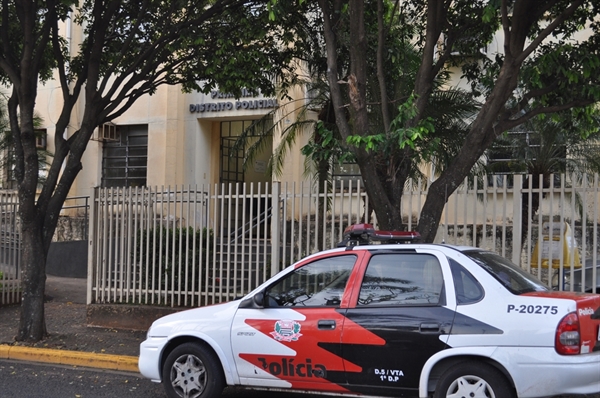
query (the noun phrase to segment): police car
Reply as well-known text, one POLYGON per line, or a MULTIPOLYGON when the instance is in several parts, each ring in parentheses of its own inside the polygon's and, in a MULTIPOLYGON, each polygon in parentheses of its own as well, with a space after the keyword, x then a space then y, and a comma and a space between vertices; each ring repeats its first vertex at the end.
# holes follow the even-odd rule
POLYGON ((417 239, 419 234, 375 231, 368 223, 347 228, 342 247, 314 254, 287 268, 240 300, 185 311, 164 317, 154 322, 141 346, 139 366, 142 375, 156 382, 163 382, 169 397, 219 397, 225 386, 243 386, 256 389, 333 393, 343 396, 385 396, 521 398, 571 394, 600 393, 600 294, 553 292, 530 275, 497 254, 475 248, 432 244, 397 244, 417 239))

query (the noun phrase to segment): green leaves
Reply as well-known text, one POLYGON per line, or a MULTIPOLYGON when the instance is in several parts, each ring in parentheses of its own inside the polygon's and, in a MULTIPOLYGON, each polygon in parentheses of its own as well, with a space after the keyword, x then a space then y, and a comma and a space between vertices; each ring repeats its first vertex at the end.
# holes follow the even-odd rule
POLYGON ((347 143, 356 147, 363 147, 369 152, 378 150, 382 148, 382 144, 386 143, 385 134, 378 134, 376 135, 370 135, 364 136, 354 135, 347 137, 347 143))
POLYGON ((485 6, 483 11, 482 20, 483 22, 488 24, 491 23, 497 19, 497 15, 500 4, 501 3, 497 0, 492 0, 485 6))
POLYGON ((579 103, 583 105, 587 103, 600 101, 600 39, 597 35, 589 37, 587 41, 575 42, 570 41, 549 43, 542 45, 534 56, 524 64, 520 81, 520 92, 529 94, 528 106, 532 109, 539 107, 553 107, 564 104, 573 103, 579 103))
POLYGON ((342 156, 342 150, 339 142, 333 131, 329 129, 323 121, 320 120, 315 123, 315 130, 313 138, 310 142, 301 148, 301 153, 305 156, 312 159, 316 163, 323 160, 329 160, 333 158, 338 159, 342 156))
POLYGON ((347 143, 352 146, 358 147, 362 147, 369 152, 377 152, 381 155, 387 156, 392 154, 396 149, 403 149, 408 146, 413 150, 416 150, 420 143, 428 136, 436 130, 432 118, 428 117, 418 121, 416 125, 412 126, 413 121, 417 115, 417 110, 415 106, 415 97, 413 92, 409 98, 398 107, 398 115, 391 121, 390 130, 387 134, 383 133, 370 135, 352 135, 347 138, 347 143))

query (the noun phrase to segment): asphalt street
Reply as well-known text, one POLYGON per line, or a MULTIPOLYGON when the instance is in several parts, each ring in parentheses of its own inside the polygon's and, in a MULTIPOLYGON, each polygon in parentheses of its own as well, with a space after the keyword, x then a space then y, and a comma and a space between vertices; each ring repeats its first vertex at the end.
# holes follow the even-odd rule
MULTIPOLYGON (((22 397, 31 398, 94 398, 107 397, 130 398, 136 397, 151 398, 166 398, 162 384, 157 384, 143 378, 138 374, 126 372, 106 371, 96 369, 67 366, 48 365, 18 361, 0 360, 0 398, 18 398, 22 397)), ((308 394, 258 391, 236 388, 226 388, 222 395, 223 398, 308 398, 316 395, 308 394)), ((334 398, 334 396, 318 394, 323 398, 334 398)))
POLYGON ((36 398, 68 398, 116 397, 125 398, 133 397, 156 398, 165 398, 163 387, 132 373, 109 371, 101 371, 93 369, 73 367, 43 365, 17 361, 0 360, 0 397, 13 398, 19 397, 36 398))

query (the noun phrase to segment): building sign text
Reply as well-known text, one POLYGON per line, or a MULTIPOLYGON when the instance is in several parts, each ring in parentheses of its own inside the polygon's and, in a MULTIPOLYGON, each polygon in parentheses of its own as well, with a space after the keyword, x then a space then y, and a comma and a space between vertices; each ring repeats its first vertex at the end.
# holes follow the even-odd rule
POLYGON ((217 102, 201 104, 189 104, 189 111, 192 113, 215 112, 237 110, 247 110, 260 109, 275 108, 279 105, 276 99, 261 99, 257 100, 247 100, 231 102, 217 102))

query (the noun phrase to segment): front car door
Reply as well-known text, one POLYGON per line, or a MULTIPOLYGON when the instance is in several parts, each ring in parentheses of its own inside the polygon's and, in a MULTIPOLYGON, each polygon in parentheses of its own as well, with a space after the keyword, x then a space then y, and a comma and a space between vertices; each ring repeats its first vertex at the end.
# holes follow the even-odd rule
POLYGON ((344 360, 338 355, 344 319, 339 310, 347 300, 347 287, 355 276, 353 271, 360 258, 367 256, 364 252, 320 256, 300 264, 295 269, 268 287, 264 292, 264 308, 238 308, 232 327, 232 345, 238 373, 242 384, 269 387, 304 389, 338 392, 345 392, 344 360))
POLYGON ((346 371, 349 389, 355 392, 376 395, 418 394, 419 375, 424 364, 435 353, 446 348, 447 335, 450 331, 454 316, 453 306, 454 298, 448 304, 447 291, 453 292, 453 287, 445 287, 444 280, 452 281, 447 258, 434 250, 407 250, 375 251, 369 260, 358 292, 346 313, 347 322, 342 339, 342 354, 345 360, 360 366, 360 371, 346 371), (382 340, 383 344, 362 344, 346 340, 345 335, 352 336, 353 326, 370 331, 382 340))

